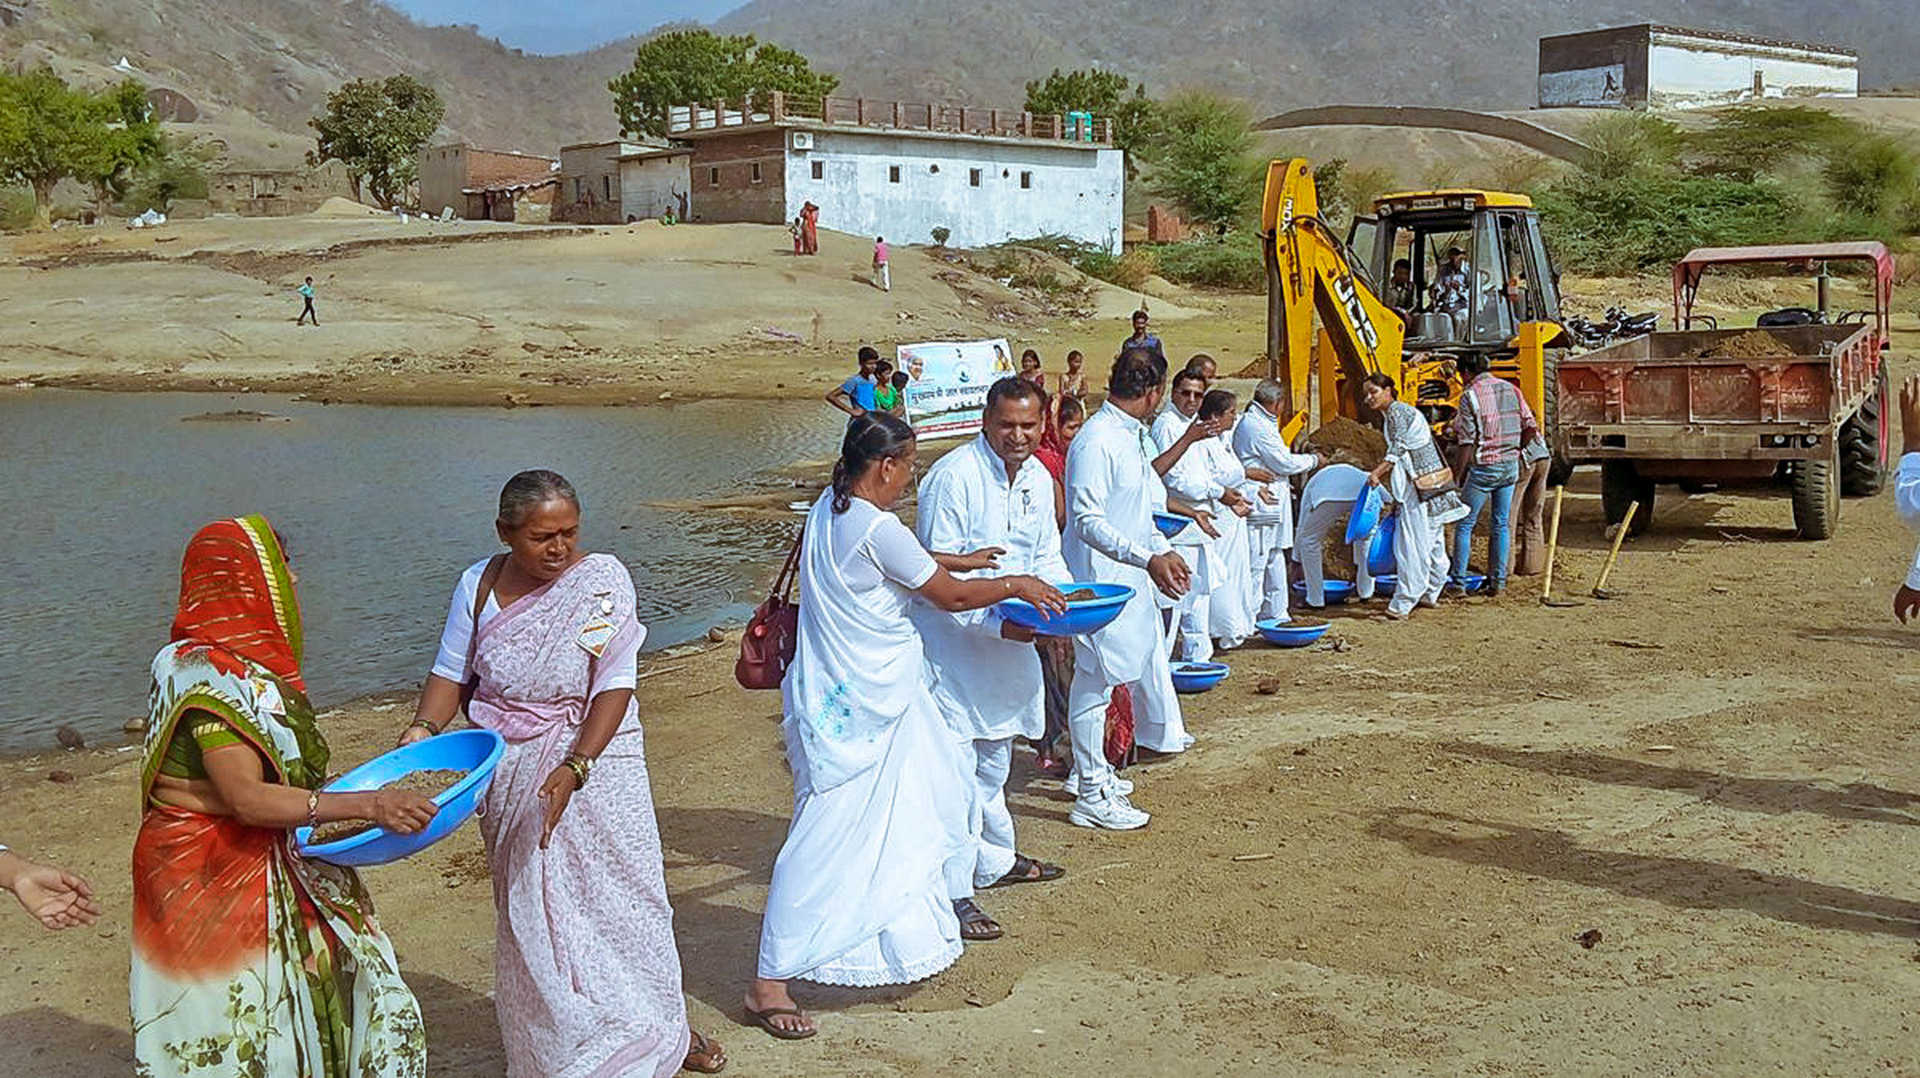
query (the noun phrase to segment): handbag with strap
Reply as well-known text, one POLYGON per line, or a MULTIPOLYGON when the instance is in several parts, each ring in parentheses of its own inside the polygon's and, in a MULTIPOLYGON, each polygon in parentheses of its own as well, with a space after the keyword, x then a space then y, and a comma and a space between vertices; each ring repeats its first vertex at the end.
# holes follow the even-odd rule
POLYGON ((467 677, 459 689, 459 713, 470 718, 469 706, 479 684, 479 674, 474 668, 479 630, 479 619, 506 563, 507 554, 496 554, 491 558, 478 581, 472 614, 470 636, 466 659, 467 677))
POLYGON ((799 609, 792 596, 797 580, 805 529, 795 537, 782 570, 774 582, 767 598, 753 613, 742 636, 735 674, 740 686, 749 689, 778 689, 796 654, 799 609))

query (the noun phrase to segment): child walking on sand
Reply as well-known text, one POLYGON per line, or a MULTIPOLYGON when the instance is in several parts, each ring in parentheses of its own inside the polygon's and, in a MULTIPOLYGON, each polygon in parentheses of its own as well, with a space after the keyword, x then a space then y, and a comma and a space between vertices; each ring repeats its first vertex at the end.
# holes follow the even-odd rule
POLYGON ((298 290, 299 295, 303 298, 303 309, 295 325, 301 325, 311 316, 313 326, 318 326, 317 314, 314 305, 314 297, 315 293, 312 276, 307 276, 298 290))

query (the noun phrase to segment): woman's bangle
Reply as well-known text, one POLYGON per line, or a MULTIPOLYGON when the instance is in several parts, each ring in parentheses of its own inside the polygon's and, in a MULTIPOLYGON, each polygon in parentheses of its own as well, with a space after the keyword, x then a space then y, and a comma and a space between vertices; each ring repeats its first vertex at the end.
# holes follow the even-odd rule
POLYGON ((310 790, 307 801, 308 815, 308 823, 310 828, 318 828, 319 824, 318 815, 319 790, 310 790))
POLYGON ((419 728, 426 730, 431 735, 437 735, 442 732, 442 728, 421 717, 417 717, 409 723, 408 729, 419 728))
POLYGON ((576 789, 582 789, 586 784, 593 763, 593 759, 577 754, 569 754, 563 762, 563 766, 573 773, 576 779, 576 789))

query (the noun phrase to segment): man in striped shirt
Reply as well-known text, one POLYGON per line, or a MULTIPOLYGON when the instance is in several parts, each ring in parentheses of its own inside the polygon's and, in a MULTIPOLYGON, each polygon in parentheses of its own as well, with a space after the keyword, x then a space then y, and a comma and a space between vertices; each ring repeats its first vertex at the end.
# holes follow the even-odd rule
POLYGON ((1449 590, 1465 593, 1472 533, 1484 507, 1492 506, 1486 588, 1487 595, 1498 595, 1507 581, 1511 535, 1510 519, 1514 490, 1520 473, 1521 446, 1539 436, 1537 423, 1524 399, 1513 385, 1491 374, 1485 356, 1467 355, 1459 363, 1468 380, 1459 398, 1459 408, 1448 430, 1455 444, 1454 467, 1469 514, 1454 531, 1449 590))

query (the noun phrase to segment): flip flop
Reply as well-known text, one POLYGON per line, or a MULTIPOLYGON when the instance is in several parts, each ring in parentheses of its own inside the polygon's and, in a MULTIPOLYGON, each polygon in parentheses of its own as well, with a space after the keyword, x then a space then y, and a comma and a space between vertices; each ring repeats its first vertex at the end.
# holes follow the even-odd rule
POLYGON ((819 1032, 817 1026, 804 1030, 788 1030, 773 1024, 772 1019, 781 1016, 790 1016, 803 1019, 808 1017, 798 1008, 775 1007, 760 1012, 747 1007, 745 1011, 747 1019, 779 1040, 798 1040, 811 1038, 819 1032))
POLYGON ((1062 877, 1067 872, 1063 867, 1033 860, 1016 853, 1012 868, 1003 876, 987 886, 988 889, 1010 886, 1018 884, 1047 882, 1062 877))

